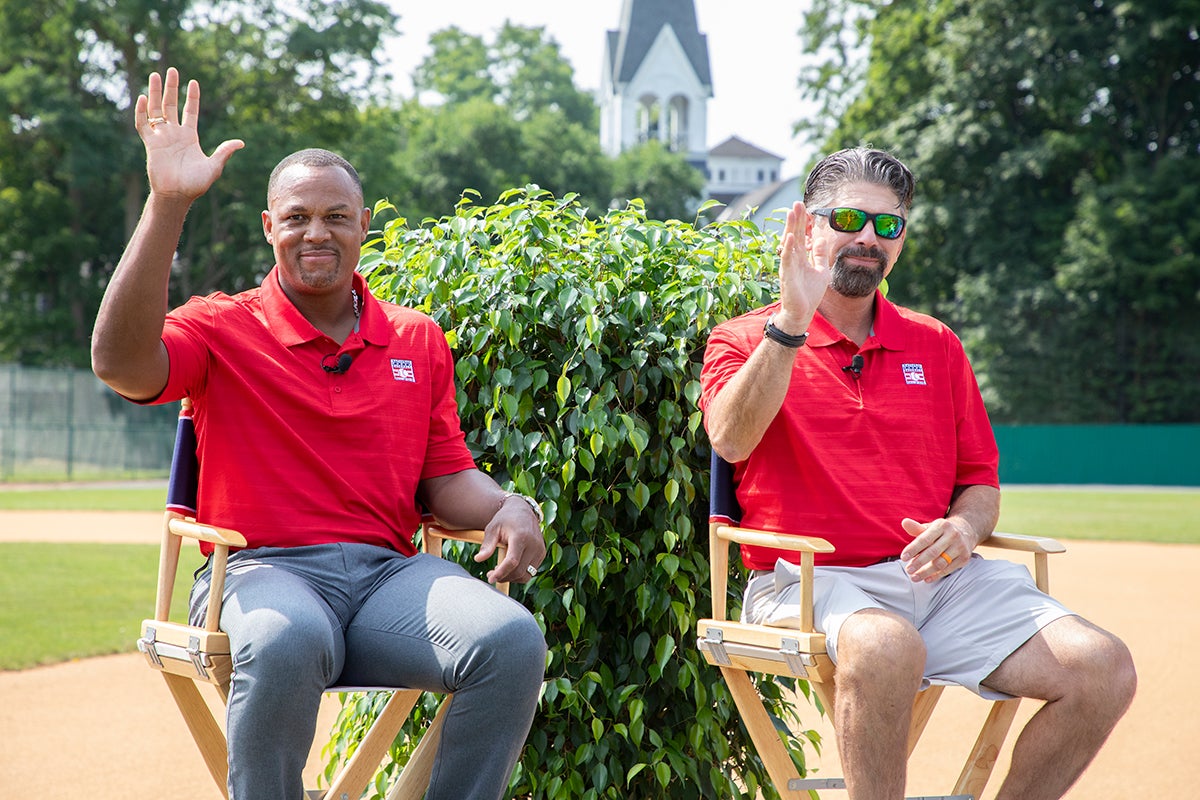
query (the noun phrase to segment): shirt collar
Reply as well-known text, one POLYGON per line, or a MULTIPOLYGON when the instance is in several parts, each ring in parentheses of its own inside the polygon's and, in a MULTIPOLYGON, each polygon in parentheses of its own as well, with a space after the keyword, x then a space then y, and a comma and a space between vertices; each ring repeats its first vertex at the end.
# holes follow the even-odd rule
MULTIPOLYGON (((261 284, 263 310, 268 326, 283 345, 290 347, 319 339, 324 335, 301 314, 284 292, 279 281, 279 267, 275 266, 261 284)), ((358 336, 366 343, 374 345, 386 344, 389 336, 389 326, 380 302, 368 291, 364 278, 356 272, 352 278, 354 287, 362 298, 362 302, 358 336)))
MULTIPOLYGON (((900 351, 905 349, 906 339, 900 315, 895 306, 877 290, 875 295, 874 314, 872 325, 872 333, 861 349, 866 350, 878 347, 883 349, 900 351)), ((845 336, 817 311, 814 315, 809 331, 808 345, 814 347, 828 346, 846 340, 845 336)))

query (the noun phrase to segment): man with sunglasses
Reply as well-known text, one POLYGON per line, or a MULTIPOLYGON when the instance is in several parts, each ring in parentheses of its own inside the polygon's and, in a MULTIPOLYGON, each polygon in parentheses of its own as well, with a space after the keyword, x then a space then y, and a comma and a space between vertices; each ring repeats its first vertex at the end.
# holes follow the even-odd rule
MULTIPOLYGON (((908 724, 915 693, 930 680, 960 684, 987 698, 1030 697, 1047 701, 1022 730, 997 800, 1060 798, 1085 769, 1131 702, 1137 679, 1126 645, 1038 591, 1024 566, 974 555, 974 548, 992 532, 999 515, 998 451, 973 372, 956 335, 935 319, 891 304, 878 289, 896 264, 904 244, 916 180, 899 160, 877 149, 853 148, 824 157, 807 177, 804 198, 789 211, 780 247, 780 295, 778 301, 715 327, 705 352, 700 403, 713 449, 732 464, 745 527, 827 538, 837 551, 817 558, 814 619, 838 668, 834 720, 849 796, 893 800, 905 796, 908 724)), ((797 555, 768 548, 743 546, 742 560, 751 573, 743 603, 744 622, 784 626, 795 623, 799 615, 797 555)))

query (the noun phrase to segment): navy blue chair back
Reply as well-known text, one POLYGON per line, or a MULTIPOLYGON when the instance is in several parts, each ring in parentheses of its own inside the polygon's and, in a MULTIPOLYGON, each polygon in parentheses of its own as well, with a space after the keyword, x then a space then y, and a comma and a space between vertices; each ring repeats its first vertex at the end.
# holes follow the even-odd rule
POLYGON ((742 511, 738 502, 733 477, 734 473, 733 466, 713 450, 710 465, 709 522, 736 526, 740 523, 742 511))
POLYGON ((197 501, 198 472, 199 468, 196 452, 197 443, 190 402, 184 402, 178 418, 166 503, 166 508, 187 517, 194 517, 196 513, 197 501))

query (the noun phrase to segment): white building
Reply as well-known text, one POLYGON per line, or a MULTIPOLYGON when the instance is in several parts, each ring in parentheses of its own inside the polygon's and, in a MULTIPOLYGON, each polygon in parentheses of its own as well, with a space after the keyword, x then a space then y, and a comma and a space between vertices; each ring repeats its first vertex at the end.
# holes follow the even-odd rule
POLYGON ((601 148, 612 157, 628 148, 655 139, 674 152, 679 152, 708 179, 704 195, 733 207, 739 197, 779 182, 783 159, 735 136, 709 150, 707 146, 707 100, 713 96, 707 36, 699 31, 694 0, 623 0, 620 29, 607 31, 599 97, 601 112, 601 148))

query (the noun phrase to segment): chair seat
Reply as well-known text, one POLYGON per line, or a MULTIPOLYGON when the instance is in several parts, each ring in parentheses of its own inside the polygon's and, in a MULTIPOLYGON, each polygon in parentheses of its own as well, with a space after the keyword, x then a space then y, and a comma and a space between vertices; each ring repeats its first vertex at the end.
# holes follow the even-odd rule
POLYGON ((701 619, 697 625, 697 645, 708 662, 714 665, 795 677, 817 682, 832 682, 834 666, 825 649, 825 635, 820 633, 712 619, 701 619))
POLYGON ((142 622, 142 635, 137 642, 138 649, 145 655, 152 668, 222 687, 227 687, 232 673, 232 661, 228 637, 223 632, 167 621, 149 619, 142 622))

